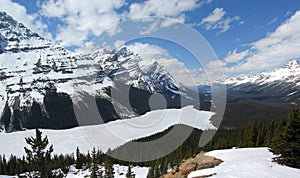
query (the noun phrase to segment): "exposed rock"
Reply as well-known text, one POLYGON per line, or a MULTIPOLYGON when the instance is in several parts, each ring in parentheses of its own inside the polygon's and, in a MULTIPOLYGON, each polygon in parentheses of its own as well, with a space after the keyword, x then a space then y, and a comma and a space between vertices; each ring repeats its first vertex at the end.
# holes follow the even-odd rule
MULTIPOLYGON (((176 165, 171 172, 167 174, 164 175, 163 178, 185 178, 192 172, 197 170, 211 168, 218 165, 223 161, 214 157, 204 155, 206 154, 202 152, 201 152, 193 158, 190 158, 188 159, 179 166, 179 168, 178 170, 176 165)), ((200 178, 205 177, 209 177, 213 175, 208 175, 199 177, 200 178)))

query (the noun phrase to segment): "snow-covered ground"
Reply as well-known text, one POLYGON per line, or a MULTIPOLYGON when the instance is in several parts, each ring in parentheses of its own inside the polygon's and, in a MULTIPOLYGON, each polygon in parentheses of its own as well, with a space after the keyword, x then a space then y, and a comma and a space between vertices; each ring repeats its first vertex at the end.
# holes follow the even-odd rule
POLYGON ((280 165, 272 161, 273 154, 267 148, 263 147, 264 148, 245 148, 237 149, 217 150, 206 153, 206 155, 215 157, 225 161, 219 165, 213 168, 195 171, 189 174, 188 178, 191 178, 199 176, 215 174, 211 177, 218 178, 250 178, 254 177, 269 178, 300 178, 300 169, 292 168, 280 165))
MULTIPOLYGON (((70 168, 68 174, 67 173, 66 178, 80 178, 89 177, 91 173, 89 169, 84 170, 77 170, 74 166, 70 166, 70 168)), ((114 178, 126 178, 126 174, 128 169, 128 166, 124 166, 116 164, 113 166, 114 170, 114 178)), ((131 171, 135 174, 135 178, 146 178, 148 173, 149 169, 148 167, 142 167, 136 166, 131 168, 131 171)), ((0 175, 0 178, 19 178, 16 176, 14 176, 0 175)), ((100 170, 101 168, 104 174, 104 169, 103 167, 99 167, 100 170)))
MULTIPOLYGON (((214 175, 210 177, 217 178, 250 178, 254 177, 267 178, 300 178, 300 169, 297 169, 285 166, 280 165, 272 161, 273 154, 265 147, 262 148, 246 148, 236 149, 216 150, 206 153, 206 155, 215 157, 220 159, 224 161, 220 165, 213 168, 195 171, 189 174, 188 178, 191 178, 206 175, 214 175)), ((88 169, 84 171, 78 170, 72 165, 66 178, 82 178, 90 175, 90 171, 88 169)), ((132 170, 136 177, 137 178, 146 178, 149 170, 149 168, 145 167, 133 167, 132 170)), ((115 174, 114 178, 125 178, 127 171, 127 166, 114 165, 114 170, 115 174)), ((0 177, 12 178, 15 176, 8 176, 0 175, 0 177)))
MULTIPOLYGON (((124 120, 119 120, 100 125, 87 126, 64 130, 52 130, 42 129, 43 135, 47 135, 50 143, 53 144, 55 153, 70 153, 75 152, 77 146, 80 148, 81 152, 86 152, 94 147, 98 148, 105 151, 109 148, 112 149, 134 139, 145 137, 165 130, 169 127, 175 124, 183 124, 203 130, 215 128, 210 121, 211 116, 215 114, 207 111, 200 111, 195 109, 191 106, 188 106, 181 109, 171 109, 157 110, 149 112, 144 115, 135 118, 124 120)), ((27 146, 24 138, 36 135, 35 134, 35 130, 29 130, 25 131, 8 133, 0 133, 0 153, 7 155, 13 154, 19 156, 25 155, 24 146, 27 146)))
MULTIPOLYGON (((66 177, 67 178, 81 178, 88 177, 91 173, 88 169, 84 171, 80 170, 78 170, 73 166, 72 166, 69 172, 66 177)), ((114 167, 114 178, 126 178, 126 175, 128 168, 127 166, 124 166, 116 164, 116 165, 112 166, 114 167)), ((146 178, 149 170, 149 168, 145 167, 140 167, 136 166, 131 169, 136 178, 146 178)), ((104 171, 104 168, 101 169, 104 171)))

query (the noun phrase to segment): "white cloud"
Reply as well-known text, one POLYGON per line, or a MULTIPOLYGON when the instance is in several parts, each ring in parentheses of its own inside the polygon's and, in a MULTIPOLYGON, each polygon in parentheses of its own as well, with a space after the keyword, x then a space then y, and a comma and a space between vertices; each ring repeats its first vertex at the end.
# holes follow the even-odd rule
POLYGON ((168 52, 167 50, 156 45, 151 45, 151 44, 135 42, 134 44, 127 45, 128 48, 132 51, 142 56, 144 60, 150 60, 164 57, 169 56, 168 52))
POLYGON ((103 0, 89 0, 88 2, 80 0, 58 0, 38 1, 38 5, 39 11, 35 14, 28 14, 25 7, 13 2, 10 0, 1 0, 1 9, 13 15, 15 19, 21 22, 26 26, 42 35, 54 40, 67 47, 74 46, 81 47, 94 36, 98 36, 105 31, 112 36, 121 31, 117 24, 121 19, 146 17, 153 16, 157 16, 163 18, 158 21, 153 20, 148 29, 141 30, 141 34, 147 34, 161 27, 168 27, 176 23, 183 23, 186 17, 185 13, 193 10, 211 2, 213 0, 151 0, 134 3, 127 3, 126 0, 115 0, 111 1, 103 0), (42 23, 41 19, 47 19, 50 23, 54 21, 54 29, 51 29, 51 33, 49 33, 47 25, 42 23), (129 8, 128 11, 121 10, 122 12, 118 11, 122 7, 127 4, 129 8))
POLYGON ((130 50, 140 55, 146 63, 147 65, 149 62, 153 62, 155 61, 166 68, 171 75, 175 78, 175 80, 186 85, 195 86, 195 84, 199 84, 198 81, 203 79, 202 69, 187 69, 184 63, 173 57, 169 55, 168 51, 167 50, 156 45, 153 45, 145 43, 139 43, 137 42, 135 43, 127 46, 130 50), (201 74, 199 73, 201 70, 201 74))
POLYGON ((53 18, 58 18, 65 24, 58 27, 57 33, 56 40, 62 43, 62 45, 68 46, 75 45, 79 46, 83 45, 90 35, 94 35, 96 36, 101 34, 107 30, 110 35, 117 33, 121 29, 115 28, 111 28, 120 20, 121 16, 114 10, 118 9, 124 5, 124 0, 105 1, 107 0, 89 0, 88 2, 80 0, 51 0, 49 1, 44 1, 41 5, 41 14, 46 17, 53 18))
POLYGON ((58 0, 54 1, 55 0, 50 0, 48 1, 43 3, 41 6, 42 9, 41 14, 48 17, 56 17, 60 18, 64 16, 66 13, 67 9, 65 8, 66 6, 64 2, 66 1, 62 0, 58 0))
MULTIPOLYGON (((52 18, 56 18, 62 21, 64 25, 60 25, 57 29, 57 34, 55 38, 60 43, 65 46, 72 46, 70 45, 82 46, 90 36, 97 36, 108 30, 108 35, 114 35, 122 30, 116 25, 120 19, 128 17, 131 18, 139 18, 151 16, 168 17, 178 19, 178 22, 184 22, 185 17, 183 13, 194 9, 206 3, 212 2, 209 0, 200 1, 196 0, 152 0, 129 4, 129 11, 121 14, 115 11, 120 8, 126 3, 125 0, 116 0, 112 1, 102 0, 90 0, 87 2, 80 0, 49 0, 41 3, 41 9, 40 13, 45 17, 52 18), (116 28, 109 28, 114 27, 116 28)), ((163 21, 155 21, 150 24, 149 28, 142 30, 140 34, 148 34, 160 27, 166 27, 174 24, 174 21, 168 20, 163 21)))
POLYGON ((122 47, 125 43, 125 41, 123 40, 117 40, 116 42, 115 40, 114 47, 114 48, 118 49, 122 47))
POLYGON ((150 16, 167 17, 177 17, 181 15, 185 12, 188 11, 192 10, 198 7, 199 5, 196 0, 149 0, 141 3, 134 3, 130 5, 130 7, 129 16, 133 18, 141 18, 150 16))
POLYGON ((216 23, 222 19, 224 17, 225 13, 224 9, 222 8, 215 8, 213 11, 213 12, 203 19, 202 18, 201 24, 207 23, 211 24, 212 23, 216 23))
POLYGON ((85 42, 80 48, 76 48, 74 52, 79 54, 86 53, 92 53, 100 49, 99 48, 96 44, 95 46, 95 44, 92 40, 91 42, 85 42))
MULTIPOLYGON (((223 8, 216 7, 207 17, 206 17, 202 19, 201 23, 198 25, 204 25, 207 31, 208 30, 214 29, 218 29, 222 30, 218 33, 222 33, 228 31, 231 27, 231 23, 234 21, 239 21, 240 19, 241 18, 237 16, 231 17, 225 17, 226 12, 225 12, 223 8)), ((239 23, 241 24, 245 23, 243 21, 239 23)))
POLYGON ((46 25, 39 20, 38 19, 38 14, 28 14, 28 13, 25 7, 9 0, 1 0, 0 3, 0 11, 4 11, 14 18, 16 20, 21 23, 22 23, 27 27, 35 32, 36 32, 42 35, 47 38, 51 39, 52 38, 50 33, 47 32, 47 25, 46 25))
POLYGON ((234 50, 229 52, 228 53, 226 57, 225 57, 224 61, 228 63, 236 63, 242 60, 249 54, 249 50, 246 50, 241 52, 237 52, 237 49, 234 50))
POLYGON ((221 67, 225 66, 226 64, 226 62, 218 60, 213 60, 211 61, 206 65, 207 69, 211 70, 218 69, 221 67))
POLYGON ((140 34, 143 35, 148 35, 157 30, 160 25, 160 21, 159 20, 155 20, 148 26, 142 26, 141 29, 140 34))
POLYGON ((231 73, 255 73, 276 68, 279 67, 288 61, 294 59, 299 59, 300 57, 300 11, 297 12, 284 22, 273 32, 269 33, 263 38, 257 41, 250 44, 250 50, 243 51, 238 54, 243 54, 247 53, 249 55, 242 61, 246 61, 245 62, 237 64, 229 68, 226 68, 226 72, 231 73))
POLYGON ((156 19, 152 21, 154 21, 147 30, 142 30, 141 34, 148 34, 154 31, 160 27, 168 27, 174 24, 179 23, 184 23, 186 19, 185 14, 186 12, 191 11, 213 1, 211 0, 201 0, 203 1, 195 0, 149 0, 147 1, 143 1, 139 3, 132 3, 129 7, 128 17, 134 20, 139 21, 143 21, 147 20, 147 17, 152 16, 161 18, 164 20, 156 19))
POLYGON ((174 24, 179 23, 184 23, 185 19, 185 17, 186 16, 182 15, 181 16, 175 19, 168 18, 163 21, 162 20, 161 27, 169 27, 174 24))

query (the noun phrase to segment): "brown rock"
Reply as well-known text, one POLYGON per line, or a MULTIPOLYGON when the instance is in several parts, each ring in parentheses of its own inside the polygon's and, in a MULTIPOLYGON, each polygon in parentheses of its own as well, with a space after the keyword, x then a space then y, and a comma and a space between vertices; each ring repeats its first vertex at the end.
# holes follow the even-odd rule
MULTIPOLYGON (((206 156, 205 153, 201 152, 193 158, 190 158, 183 162, 179 167, 179 171, 177 172, 176 173, 177 167, 176 165, 170 173, 164 175, 163 178, 185 178, 192 172, 197 170, 210 168, 218 165, 223 161, 221 160, 210 156, 206 156)), ((213 176, 211 175, 205 175, 203 176, 199 176, 199 178, 213 176)))

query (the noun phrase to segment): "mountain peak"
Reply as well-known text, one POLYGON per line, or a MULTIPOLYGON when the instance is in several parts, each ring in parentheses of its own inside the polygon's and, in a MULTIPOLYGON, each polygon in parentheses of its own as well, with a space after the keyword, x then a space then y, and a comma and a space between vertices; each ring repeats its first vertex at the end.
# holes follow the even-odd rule
POLYGON ((47 40, 42 37, 36 33, 27 28, 21 23, 18 22, 5 12, 0 12, 0 35, 1 39, 0 44, 0 52, 2 53, 6 51, 15 53, 21 51, 27 51, 31 49, 40 49, 49 47, 50 43, 51 42, 47 40))
POLYGON ((291 68, 289 69, 293 68, 297 68, 300 67, 300 64, 298 60, 295 59, 288 62, 288 63, 283 65, 283 68, 291 68))
POLYGON ((280 68, 275 69, 271 71, 267 71, 257 75, 249 76, 242 76, 230 78, 225 81, 226 84, 235 85, 243 84, 248 83, 263 84, 275 82, 294 82, 294 83, 300 79, 300 63, 296 60, 291 60, 280 68))
POLYGON ((36 33, 32 32, 30 29, 26 28, 23 24, 18 22, 5 12, 0 11, 0 27, 2 34, 4 37, 9 38, 10 35, 13 35, 10 33, 15 33, 15 35, 19 35, 22 38, 37 37, 42 38, 41 36, 36 33))

